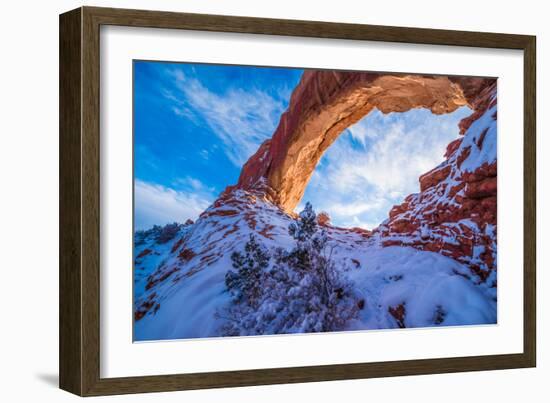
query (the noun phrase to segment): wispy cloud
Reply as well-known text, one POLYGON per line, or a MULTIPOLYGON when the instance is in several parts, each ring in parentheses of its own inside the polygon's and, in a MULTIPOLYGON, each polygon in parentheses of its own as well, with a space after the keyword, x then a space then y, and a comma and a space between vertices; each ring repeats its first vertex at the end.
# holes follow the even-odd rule
POLYGON ((162 225, 174 222, 184 222, 188 219, 196 219, 211 203, 214 197, 209 197, 208 190, 198 181, 193 182, 191 177, 189 185, 198 189, 199 192, 194 191, 188 192, 175 190, 158 184, 136 180, 134 193, 135 199, 135 230, 147 229, 155 225, 162 225))
POLYGON ((385 219, 392 206, 401 202, 409 194, 419 192, 419 176, 436 166, 442 161, 447 144, 458 136, 457 122, 471 112, 464 108, 449 115, 434 115, 426 110, 413 110, 405 113, 384 115, 378 111, 374 111, 349 129, 329 148, 323 157, 306 190, 304 200, 309 200, 320 210, 326 210, 331 216, 334 224, 344 226, 364 226, 371 228, 379 224, 385 219))
POLYGON ((173 110, 177 115, 197 121, 199 119, 209 126, 212 131, 224 144, 226 155, 236 166, 241 167, 256 150, 261 143, 272 135, 284 110, 284 103, 281 97, 276 98, 265 92, 257 89, 245 90, 238 88, 231 88, 219 93, 210 90, 197 78, 178 69, 171 69, 167 74, 173 79, 178 92, 164 90, 165 97, 174 103, 173 110))
POLYGON ((204 183, 197 179, 188 175, 186 176, 177 178, 171 182, 175 190, 179 190, 191 192, 192 191, 196 194, 200 195, 204 198, 210 199, 215 191, 214 187, 207 186, 204 183))
POLYGON ((367 212, 375 210, 383 206, 383 202, 380 198, 372 201, 353 200, 347 203, 343 202, 337 202, 331 205, 330 209, 333 214, 339 217, 344 216, 357 216, 367 212))

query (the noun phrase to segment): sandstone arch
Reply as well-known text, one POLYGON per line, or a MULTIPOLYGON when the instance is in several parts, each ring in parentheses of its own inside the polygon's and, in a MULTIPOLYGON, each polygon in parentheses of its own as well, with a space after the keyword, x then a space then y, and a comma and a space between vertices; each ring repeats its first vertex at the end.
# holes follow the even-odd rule
POLYGON ((487 87, 494 83, 495 79, 420 75, 402 75, 381 73, 344 72, 330 71, 306 71, 292 94, 288 109, 281 117, 279 124, 271 139, 264 142, 257 151, 243 166, 237 187, 250 190, 265 182, 271 199, 285 210, 291 212, 301 199, 314 169, 325 151, 347 127, 355 123, 376 108, 384 113, 395 112, 404 112, 414 108, 427 108, 437 114, 449 113, 464 105, 475 108, 476 98, 487 87))

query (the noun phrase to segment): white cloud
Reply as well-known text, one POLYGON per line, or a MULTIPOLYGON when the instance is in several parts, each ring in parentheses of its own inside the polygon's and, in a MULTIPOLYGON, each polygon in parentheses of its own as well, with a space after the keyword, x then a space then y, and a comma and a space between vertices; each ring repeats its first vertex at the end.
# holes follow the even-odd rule
POLYGON ((204 183, 197 179, 188 175, 188 176, 178 178, 172 181, 172 184, 175 190, 193 191, 197 194, 199 194, 208 199, 212 198, 215 188, 207 186, 204 183))
POLYGON ((199 153, 199 154, 203 159, 208 160, 210 156, 210 154, 208 150, 204 149, 202 149, 199 153))
POLYGON ((359 200, 352 201, 347 203, 341 202, 333 204, 330 207, 331 212, 337 216, 354 216, 370 211, 380 208, 383 205, 382 200, 379 199, 372 202, 368 202, 359 200))
POLYGON ((378 137, 372 144, 367 153, 355 151, 353 158, 347 158, 338 164, 333 175, 336 184, 345 189, 349 189, 365 182, 374 186, 383 193, 403 194, 417 190, 418 179, 419 175, 434 167, 443 160, 443 153, 447 144, 457 135, 451 132, 451 136, 441 136, 433 135, 433 127, 421 127, 406 131, 403 123, 395 123, 387 127, 383 136, 378 137))
POLYGON ((175 103, 173 110, 177 115, 196 120, 198 116, 211 128, 213 132, 226 146, 225 152, 229 158, 236 166, 241 167, 265 139, 270 138, 274 131, 284 110, 283 102, 274 98, 265 92, 258 90, 245 91, 241 89, 230 89, 220 95, 208 89, 196 78, 185 74, 180 70, 170 70, 169 73, 175 81, 176 87, 180 92, 176 93, 164 90, 165 97, 175 103))
POLYGON ((335 225, 346 226, 361 226, 372 229, 386 219, 389 211, 394 204, 401 203, 407 195, 419 191, 419 176, 433 168, 443 161, 443 155, 449 142, 458 137, 457 122, 470 113, 466 108, 449 115, 434 115, 425 110, 414 110, 399 114, 384 115, 378 111, 374 111, 349 129, 327 150, 310 181, 303 200, 311 201, 316 210, 329 212, 335 225))
POLYGON ((348 227, 357 227, 365 229, 373 229, 381 223, 377 221, 365 221, 361 219, 357 216, 352 216, 350 220, 344 221, 341 226, 348 227))
POLYGON ((367 146, 368 142, 377 137, 377 133, 372 128, 365 124, 363 119, 356 124, 348 128, 348 130, 352 137, 359 142, 364 146, 367 146))
MULTIPOLYGON (((157 184, 136 180, 134 185, 135 219, 135 230, 147 229, 155 225, 163 225, 168 223, 177 222, 183 223, 188 219, 196 219, 212 202, 214 198, 208 198, 205 192, 187 192, 179 191, 157 184)), ((195 186, 202 187, 197 182, 195 186)))

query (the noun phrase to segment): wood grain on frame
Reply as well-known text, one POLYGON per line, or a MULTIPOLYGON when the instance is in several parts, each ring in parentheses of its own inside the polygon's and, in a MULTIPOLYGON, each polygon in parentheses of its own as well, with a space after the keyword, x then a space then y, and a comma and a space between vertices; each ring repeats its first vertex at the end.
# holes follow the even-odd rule
POLYGON ((529 367, 536 366, 536 312, 535 308, 536 186, 535 114, 536 110, 536 48, 534 36, 320 22, 178 13, 152 11, 83 7, 60 15, 60 317, 60 388, 84 396, 270 384, 320 381, 529 367), (524 353, 516 354, 335 365, 119 378, 100 378, 100 318, 99 247, 100 243, 99 214, 100 186, 99 149, 99 31, 100 25, 113 25, 326 38, 513 49, 524 50, 524 353))
POLYGON ((81 227, 80 223, 81 211, 80 201, 81 195, 81 122, 81 46, 80 33, 81 9, 63 15, 60 19, 60 75, 59 84, 60 98, 59 113, 60 137, 59 144, 60 188, 59 225, 60 229, 59 250, 60 271, 59 276, 59 312, 60 334, 59 353, 60 387, 73 393, 82 394, 81 383, 82 369, 80 356, 82 349, 81 336, 81 268, 80 264, 81 242, 81 227))

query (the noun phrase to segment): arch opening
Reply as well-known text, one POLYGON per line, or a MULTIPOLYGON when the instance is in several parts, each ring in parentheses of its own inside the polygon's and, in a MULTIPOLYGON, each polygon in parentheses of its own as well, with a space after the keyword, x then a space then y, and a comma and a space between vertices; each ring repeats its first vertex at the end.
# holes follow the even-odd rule
POLYGON ((317 212, 323 212, 323 218, 333 226, 350 228, 355 227, 370 230, 374 229, 386 219, 391 208, 402 203, 406 196, 420 191, 419 177, 444 161, 444 155, 448 144, 460 137, 458 123, 473 112, 468 106, 463 106, 447 114, 437 115, 426 109, 414 109, 404 112, 395 112, 384 114, 376 109, 343 131, 321 157, 306 186, 301 200, 293 211, 299 212, 307 201, 312 203, 317 212))
POLYGON ((374 110, 387 114, 393 112, 404 112, 424 108, 436 115, 448 114, 464 106, 472 107, 477 95, 494 81, 493 79, 423 75, 398 75, 394 74, 324 71, 306 71, 292 94, 287 111, 282 115, 278 126, 271 139, 264 142, 257 151, 243 166, 237 187, 245 189, 253 189, 259 185, 267 185, 268 193, 272 201, 288 212, 292 212, 301 200, 311 176, 324 153, 344 131, 374 110))

